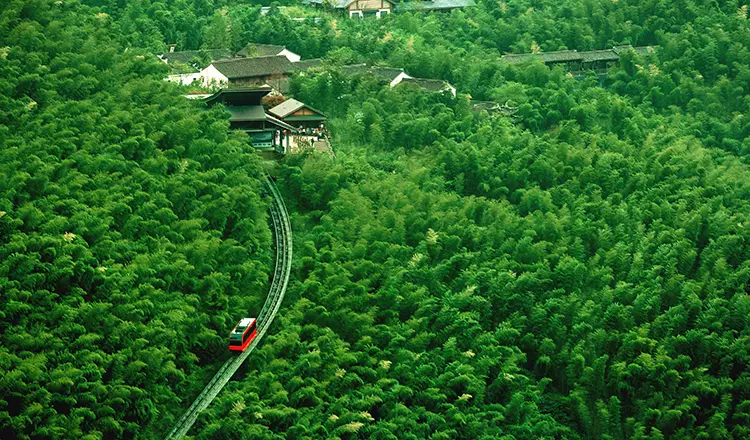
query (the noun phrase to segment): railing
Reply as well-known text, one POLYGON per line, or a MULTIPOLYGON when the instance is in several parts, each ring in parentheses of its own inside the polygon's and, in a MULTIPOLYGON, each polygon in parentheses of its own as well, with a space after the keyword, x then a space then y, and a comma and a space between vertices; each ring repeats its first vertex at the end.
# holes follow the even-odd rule
POLYGON ((257 335, 245 351, 227 360, 176 424, 166 437, 166 440, 179 439, 185 435, 193 425, 202 411, 211 403, 254 349, 268 330, 279 309, 284 297, 290 274, 293 253, 291 224, 284 201, 272 180, 268 176, 266 183, 272 197, 271 216, 275 238, 276 259, 273 278, 268 296, 257 318, 258 324, 257 335))

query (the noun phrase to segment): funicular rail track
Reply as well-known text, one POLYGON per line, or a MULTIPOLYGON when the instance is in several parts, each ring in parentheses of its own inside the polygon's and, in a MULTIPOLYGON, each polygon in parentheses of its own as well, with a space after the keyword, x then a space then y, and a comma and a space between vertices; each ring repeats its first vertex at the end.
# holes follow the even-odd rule
POLYGON ((282 302, 288 282, 291 268, 292 252, 292 236, 291 225, 285 204, 277 188, 271 179, 267 177, 267 186, 272 197, 272 203, 270 211, 272 220, 275 240, 276 258, 273 277, 268 296, 257 318, 258 324, 257 335, 245 351, 227 360, 167 435, 166 440, 178 439, 184 436, 196 421, 199 415, 215 398, 254 349, 267 331, 276 315, 282 302))

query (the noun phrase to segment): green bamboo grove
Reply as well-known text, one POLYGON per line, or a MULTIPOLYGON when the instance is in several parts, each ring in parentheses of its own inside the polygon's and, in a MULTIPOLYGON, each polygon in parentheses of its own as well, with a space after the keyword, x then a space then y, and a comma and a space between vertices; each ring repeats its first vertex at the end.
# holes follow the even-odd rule
POLYGON ((266 337, 188 434, 194 439, 750 439, 750 120, 750 26, 747 0, 478 1, 475 7, 443 13, 396 12, 382 19, 351 20, 329 9, 311 10, 292 0, 276 3, 227 0, 10 0, 0 5, 0 439, 162 439, 227 358, 227 335, 240 318, 259 312, 266 298, 275 255, 263 187, 265 172, 271 170, 291 215, 295 253, 285 300, 266 337), (206 64, 207 49, 239 49, 249 42, 283 45, 306 58, 323 58, 323 65, 291 80, 290 95, 326 113, 336 157, 316 153, 292 154, 270 164, 257 155, 245 134, 229 130, 228 112, 184 99, 187 88, 164 81, 171 68, 155 57, 171 45, 200 52, 196 62, 206 64), (627 53, 605 74, 570 75, 565 69, 534 62, 514 66, 500 60, 503 54, 611 48, 618 45, 652 46, 650 55, 627 53), (366 75, 347 75, 341 66, 355 63, 399 67, 416 77, 448 80, 458 91, 455 97, 406 85, 392 88, 366 75), (477 101, 505 104, 513 114, 476 108, 477 101), (294 12, 321 19, 293 21, 294 12))

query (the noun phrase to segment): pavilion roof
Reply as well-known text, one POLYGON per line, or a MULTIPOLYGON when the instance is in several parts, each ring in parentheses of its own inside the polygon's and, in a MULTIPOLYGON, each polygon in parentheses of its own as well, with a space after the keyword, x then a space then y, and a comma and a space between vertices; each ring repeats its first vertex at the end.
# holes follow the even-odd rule
POLYGON ((225 107, 230 113, 229 121, 232 122, 259 121, 266 121, 266 115, 262 105, 236 106, 230 105, 225 107))
POLYGON ((269 122, 272 124, 284 129, 297 133, 299 130, 291 125, 271 115, 267 114, 265 114, 267 122, 269 122))
POLYGON ((268 112, 282 119, 295 112, 305 107, 312 111, 321 115, 325 116, 323 113, 302 102, 295 99, 290 99, 270 109, 268 112))
POLYGON ((210 105, 217 103, 222 103, 233 106, 237 106, 260 105, 262 98, 272 91, 271 87, 265 86, 259 87, 234 88, 226 89, 222 89, 204 99, 204 102, 210 105))

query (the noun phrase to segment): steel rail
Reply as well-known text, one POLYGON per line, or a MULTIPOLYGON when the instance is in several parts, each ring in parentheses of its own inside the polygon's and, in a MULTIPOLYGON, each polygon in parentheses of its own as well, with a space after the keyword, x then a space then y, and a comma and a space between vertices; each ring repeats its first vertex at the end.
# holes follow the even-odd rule
POLYGON ((290 274, 293 252, 291 222, 283 198, 272 180, 267 175, 266 184, 272 197, 272 202, 270 210, 275 239, 274 243, 276 256, 273 277, 267 298, 257 318, 258 326, 257 334, 255 338, 244 352, 227 360, 217 372, 168 434, 164 440, 176 440, 186 435, 204 409, 208 407, 251 353, 268 330, 279 309, 284 297, 290 274))

